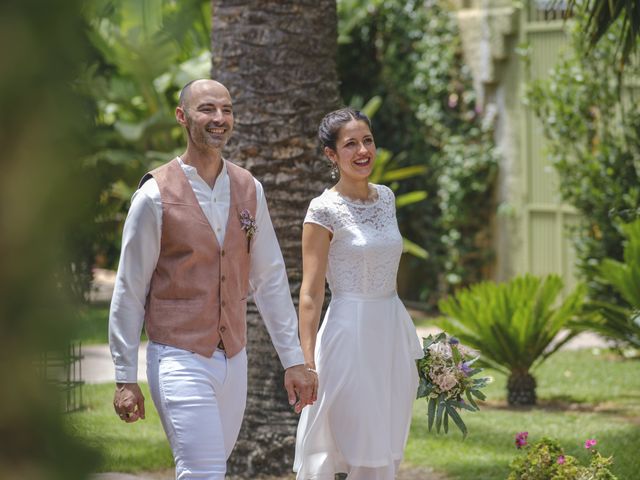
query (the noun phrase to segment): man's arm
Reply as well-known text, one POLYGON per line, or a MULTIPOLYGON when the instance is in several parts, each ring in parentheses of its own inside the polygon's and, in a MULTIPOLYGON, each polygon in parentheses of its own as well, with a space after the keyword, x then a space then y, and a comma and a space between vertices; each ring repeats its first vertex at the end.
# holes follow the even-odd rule
POLYGON ((137 383, 138 351, 141 331, 144 321, 144 309, 150 281, 158 258, 160 247, 160 226, 161 216, 152 199, 145 192, 158 188, 154 181, 150 180, 145 185, 144 190, 139 190, 134 194, 123 230, 121 255, 111 305, 109 320, 109 343, 115 367, 116 389, 114 396, 114 408, 121 419, 127 422, 133 422, 140 418, 144 418, 144 398, 137 383))
POLYGON ((299 413, 305 405, 311 404, 317 382, 316 374, 304 368, 304 360, 298 336, 297 319, 289 288, 284 261, 277 240, 269 214, 262 187, 256 180, 257 197, 256 234, 252 240, 251 255, 250 283, 253 293, 253 299, 264 321, 274 346, 285 369, 285 384, 291 405, 295 405, 295 410, 299 413))

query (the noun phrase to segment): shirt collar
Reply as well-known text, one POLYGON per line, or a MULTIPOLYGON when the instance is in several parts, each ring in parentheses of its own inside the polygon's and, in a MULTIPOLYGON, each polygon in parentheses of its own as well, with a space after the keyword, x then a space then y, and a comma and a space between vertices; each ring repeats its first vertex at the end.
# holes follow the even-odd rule
MULTIPOLYGON (((196 168, 183 162, 180 156, 177 156, 177 159, 181 167, 189 179, 190 178, 194 178, 199 177, 198 173, 196 168)), ((216 180, 217 185, 218 181, 226 177, 227 173, 226 161, 223 158, 222 163, 222 168, 218 177, 216 180)))

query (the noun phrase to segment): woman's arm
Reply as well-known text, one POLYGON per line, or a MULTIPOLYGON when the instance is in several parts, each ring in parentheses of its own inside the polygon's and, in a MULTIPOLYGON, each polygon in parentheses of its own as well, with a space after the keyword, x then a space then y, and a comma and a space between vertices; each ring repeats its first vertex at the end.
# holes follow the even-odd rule
POLYGON ((305 223, 303 227, 302 244, 303 276, 299 299, 299 328, 300 340, 306 367, 316 370, 314 354, 316 340, 325 291, 325 279, 331 235, 329 230, 315 223, 305 223))

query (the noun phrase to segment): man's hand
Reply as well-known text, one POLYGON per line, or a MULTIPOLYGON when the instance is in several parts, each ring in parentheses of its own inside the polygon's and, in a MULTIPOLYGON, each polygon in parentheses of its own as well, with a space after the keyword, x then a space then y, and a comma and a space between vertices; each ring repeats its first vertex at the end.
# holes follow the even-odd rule
POLYGON ((296 365, 285 370, 284 386, 288 394, 289 404, 293 406, 296 413, 300 413, 305 406, 313 404, 317 398, 318 378, 316 372, 303 365, 296 365))
POLYGON ((140 419, 145 419, 144 397, 137 383, 117 383, 113 402, 115 411, 121 419, 127 423, 132 423, 140 419))

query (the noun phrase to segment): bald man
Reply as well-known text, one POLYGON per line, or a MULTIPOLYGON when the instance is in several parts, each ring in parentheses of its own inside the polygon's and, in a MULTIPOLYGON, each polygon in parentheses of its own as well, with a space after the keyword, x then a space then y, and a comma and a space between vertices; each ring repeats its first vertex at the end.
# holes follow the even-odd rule
POLYGON ((290 293, 283 260, 269 215, 262 186, 249 172, 224 159, 221 152, 233 132, 234 116, 230 93, 221 83, 206 79, 191 81, 182 89, 175 113, 177 121, 187 131, 187 147, 183 154, 145 175, 133 197, 123 231, 122 248, 109 319, 110 347, 115 366, 116 384, 113 407, 123 422, 132 423, 145 417, 144 398, 137 383, 137 355, 143 324, 149 339, 147 351, 147 374, 150 390, 174 455, 177 479, 224 479, 226 463, 238 436, 246 402, 247 381, 246 332, 246 300, 250 293, 262 316, 285 371, 285 385, 290 403, 298 414, 313 399, 317 385, 316 373, 305 365, 298 338, 296 316, 290 293))

